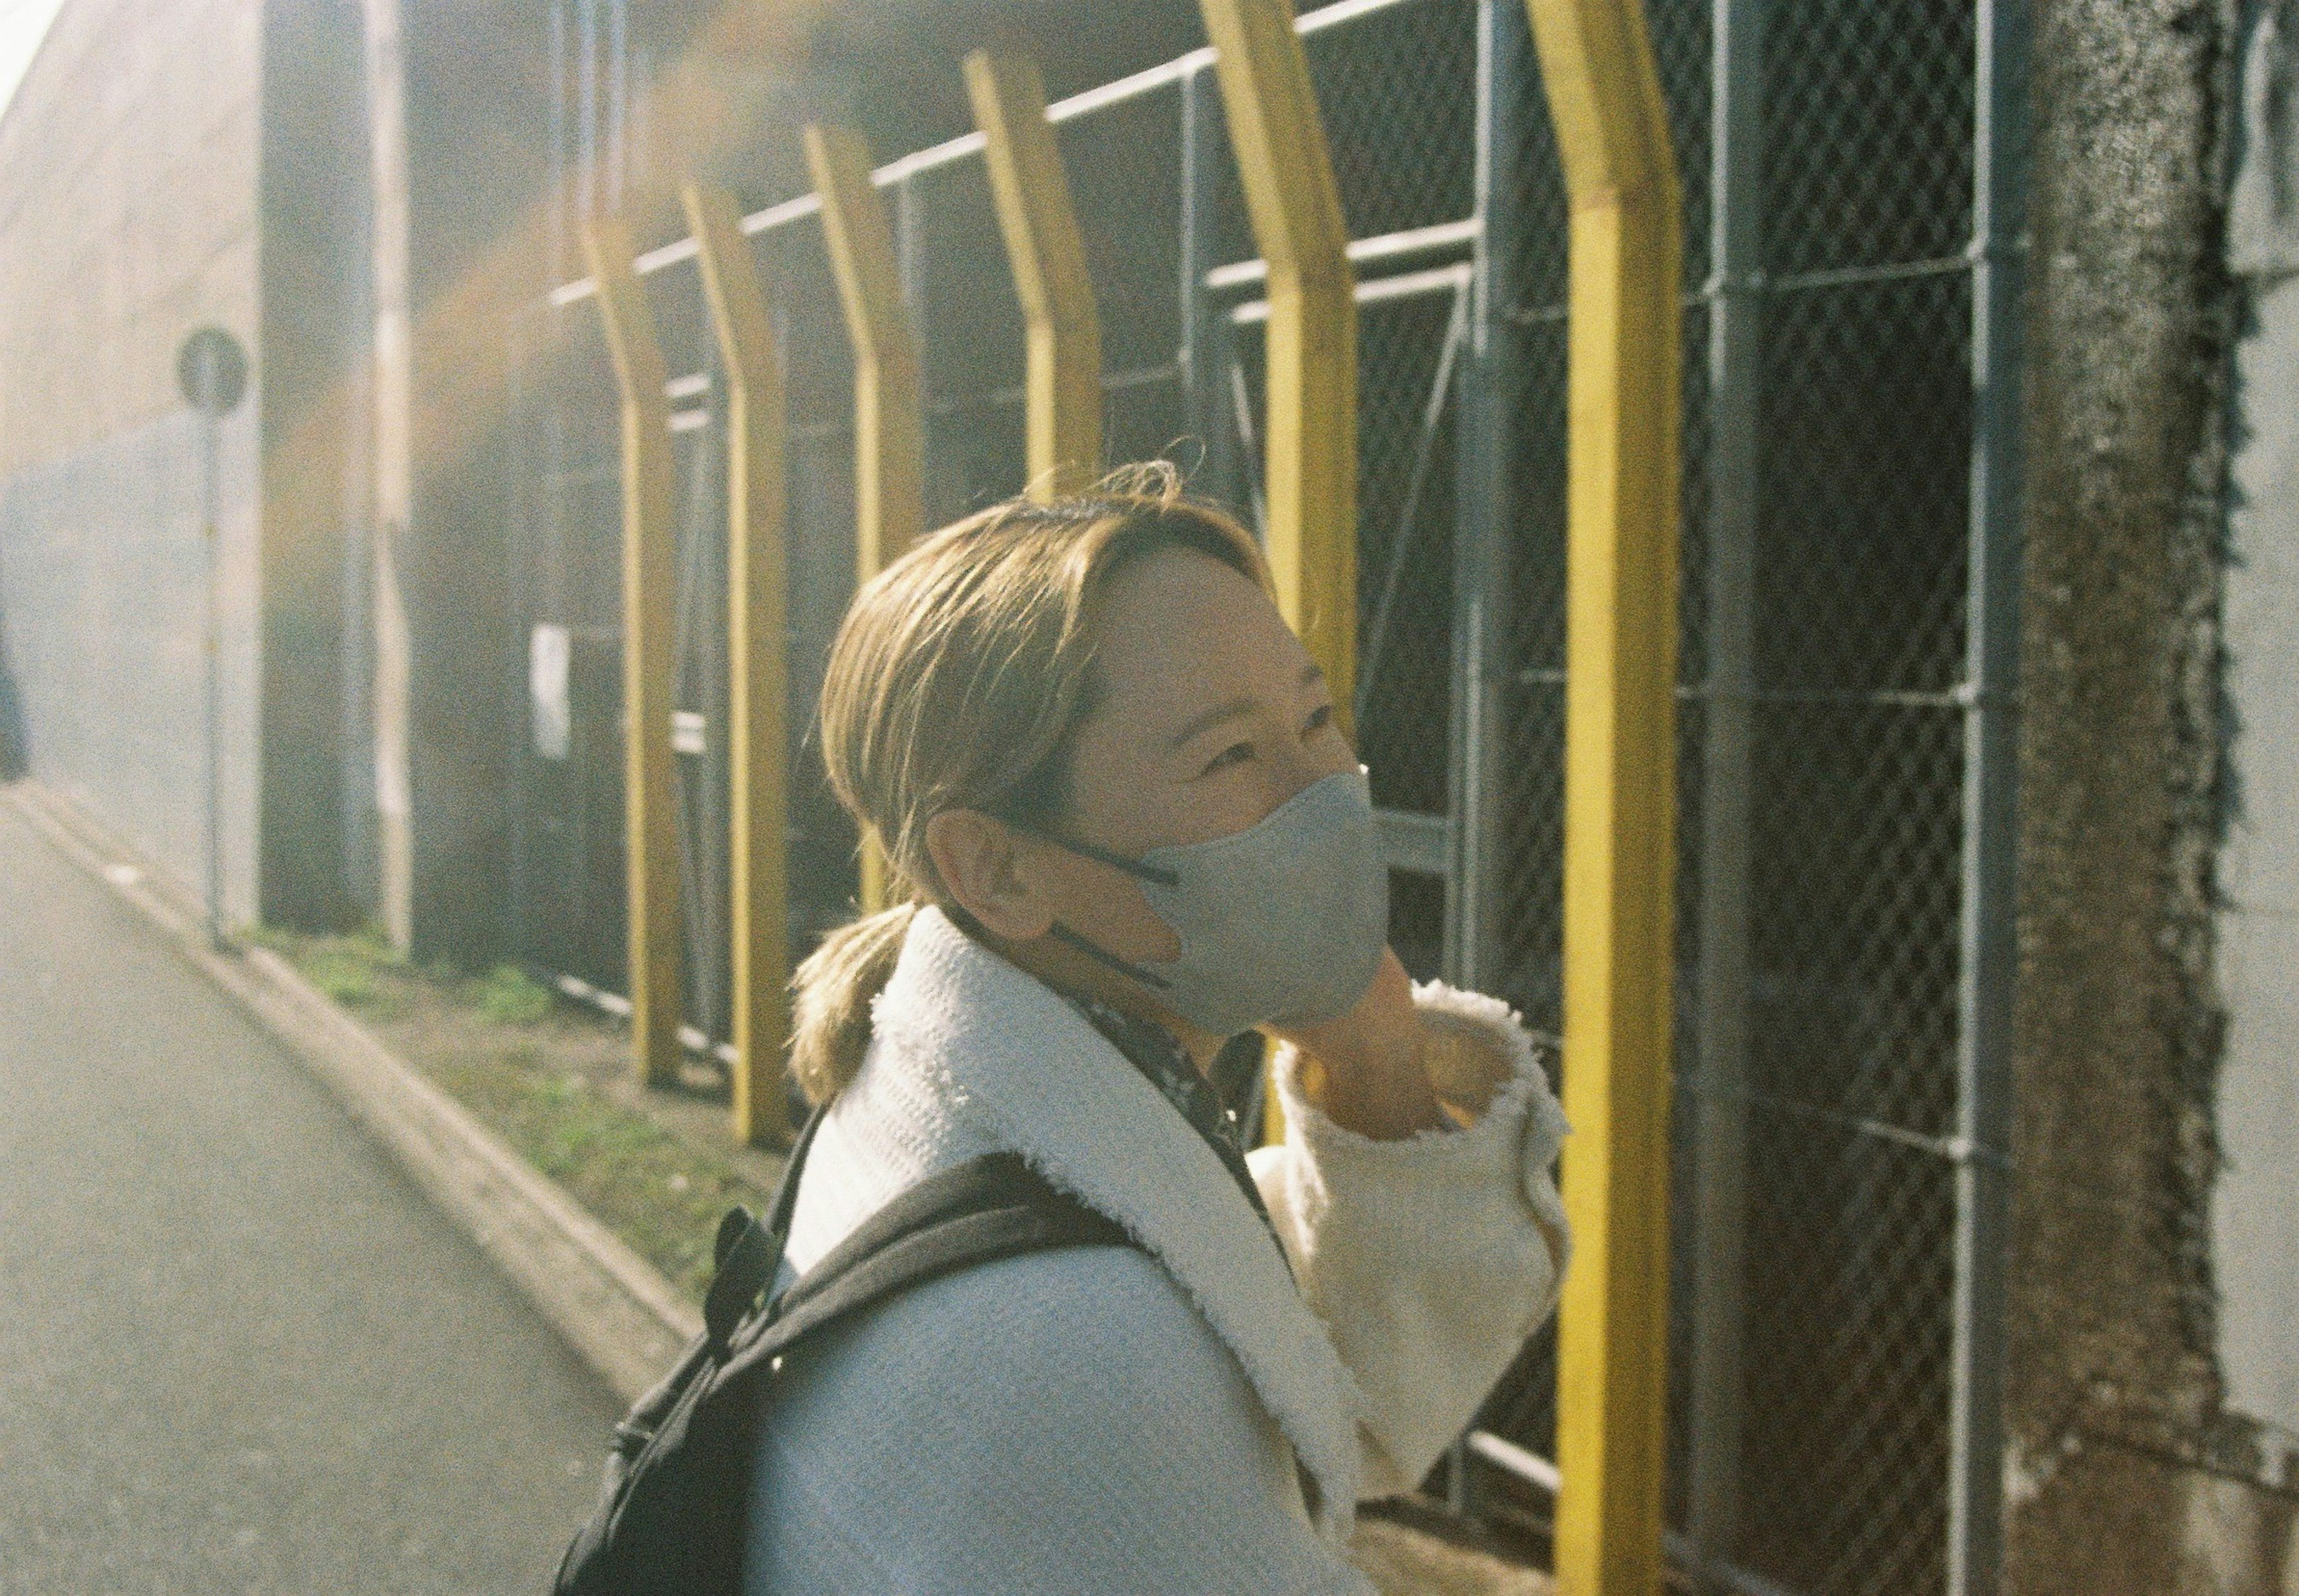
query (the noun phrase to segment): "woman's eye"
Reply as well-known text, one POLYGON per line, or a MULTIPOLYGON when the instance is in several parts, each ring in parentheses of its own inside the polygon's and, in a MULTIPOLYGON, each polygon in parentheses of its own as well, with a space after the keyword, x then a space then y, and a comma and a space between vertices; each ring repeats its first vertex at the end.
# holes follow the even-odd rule
POLYGON ((1313 735, 1332 724, 1333 714, 1332 705, 1323 705, 1312 711, 1306 720, 1303 727, 1304 735, 1313 735))
POLYGON ((1253 752, 1252 744, 1241 742, 1228 746, 1212 759, 1201 774, 1210 775, 1251 759, 1253 752))

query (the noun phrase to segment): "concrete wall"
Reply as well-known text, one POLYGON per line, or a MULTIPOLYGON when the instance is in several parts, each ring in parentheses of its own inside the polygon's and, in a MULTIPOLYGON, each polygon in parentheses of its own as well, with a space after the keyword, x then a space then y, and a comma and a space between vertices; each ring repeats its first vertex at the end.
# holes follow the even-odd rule
MULTIPOLYGON (((207 584, 199 544, 196 437, 174 388, 173 352, 187 330, 213 321, 257 347, 259 23, 254 0, 68 0, 0 126, 0 643, 31 772, 76 794, 192 882, 201 880, 204 831, 200 632, 207 584)), ((253 915, 258 662, 255 395, 222 429, 223 837, 228 912, 253 915)))
POLYGON ((2007 1591, 2018 1596, 2285 1596, 2299 1580, 2299 1492, 2257 1425, 2230 1405, 2229 1288, 2268 1258, 2237 1259, 2214 1232, 2214 1190, 2240 1196, 2230 1133, 2251 1116, 2222 1010, 2219 846, 2228 805, 2222 704, 2221 645, 2230 359, 2240 300, 2221 263, 2228 132, 2237 82, 2237 9, 2172 0, 2039 0, 2035 6, 2035 120, 2027 436, 2029 466, 2021 674, 2021 1004, 2015 1074, 2013 1241, 2006 1389, 2007 1591))
POLYGON ((512 312, 544 283, 549 118, 547 11, 513 0, 403 0, 412 411, 409 419, 414 479, 410 520, 396 553, 411 650, 406 720, 411 797, 411 922, 416 952, 480 968, 507 955, 511 775, 526 737, 526 638, 510 600, 507 337, 512 312))

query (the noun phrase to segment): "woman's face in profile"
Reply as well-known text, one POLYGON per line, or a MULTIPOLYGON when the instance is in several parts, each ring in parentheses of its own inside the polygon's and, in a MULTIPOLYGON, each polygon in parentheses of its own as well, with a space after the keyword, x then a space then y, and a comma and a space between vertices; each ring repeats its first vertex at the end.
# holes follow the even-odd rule
MULTIPOLYGON (((1231 568, 1196 552, 1168 549, 1148 556, 1118 577, 1108 595, 1096 666, 1101 702, 1079 729, 1073 749, 1067 836, 1134 858, 1154 848, 1208 841, 1250 827, 1315 781, 1356 769, 1357 754, 1340 727, 1324 677, 1263 591, 1231 568)), ((1179 943, 1128 877, 1088 860, 1063 855, 1047 860, 1064 878, 1057 891, 1073 905, 1064 918, 1124 958, 1168 960, 1179 955, 1179 943)))

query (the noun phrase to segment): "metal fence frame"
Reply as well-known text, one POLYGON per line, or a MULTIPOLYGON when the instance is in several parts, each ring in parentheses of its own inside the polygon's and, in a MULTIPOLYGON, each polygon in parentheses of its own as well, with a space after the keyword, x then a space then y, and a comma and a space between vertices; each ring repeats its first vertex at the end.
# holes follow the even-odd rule
MULTIPOLYGON (((2019 309, 2024 204, 2027 8, 2022 0, 1963 0, 1971 40, 1969 238, 1959 253, 1778 273, 1768 267, 1767 41, 1825 0, 1651 0, 1680 46, 1699 36, 1704 64, 1670 81, 1688 176, 1688 253, 1706 271, 1687 282, 1689 425, 1701 438, 1686 454, 1686 910, 1679 972, 1679 1237, 1672 1555, 1712 1587, 1764 1593, 1792 1587, 1744 1560, 1747 1248, 1752 1115, 1783 1112, 1926 1161, 1952 1182, 1947 1351, 1938 1548, 1920 1565, 1954 1596, 1993 1591, 2000 1561, 2004 1292, 2018 569, 2019 309), (1812 699, 1759 679, 1766 367, 1777 316, 1798 296, 1854 285, 1962 278, 1968 285, 1971 402, 1959 679, 1938 691, 1878 686, 1862 701, 1955 719, 1960 755, 1952 1124, 1942 1129, 1770 1094, 1753 1073, 1756 832, 1766 706, 1812 699)), ((1509 993, 1537 1018, 1554 1014, 1554 995, 1519 954, 1526 896, 1551 877, 1523 867, 1524 694, 1561 691, 1562 674, 1525 658, 1524 453, 1544 413, 1526 385, 1552 361, 1563 308, 1544 303, 1556 216, 1539 204, 1539 96, 1522 0, 1346 0, 1299 19, 1309 38, 1407 7, 1473 4, 1476 24, 1471 213, 1351 242, 1361 317, 1427 295, 1446 312, 1410 450, 1403 524, 1440 470, 1451 500, 1446 744, 1438 806, 1383 808, 1382 834, 1392 868, 1444 890, 1424 967, 1509 993)), ((1260 262, 1237 258, 1232 166, 1207 49, 1050 106, 1056 129, 1150 96, 1174 96, 1177 341, 1171 361, 1104 372, 1105 395, 1171 384, 1184 431, 1205 443, 1197 480, 1252 512, 1258 505, 1250 373, 1260 262)), ((1500 1507, 1468 1459, 1552 1486, 1537 1451, 1547 1422, 1536 1393, 1514 1407, 1498 1401, 1450 1470, 1457 1500, 1500 1507)), ((873 179, 891 203, 907 292, 920 293, 924 204, 916 187, 984 150, 977 132, 881 165, 873 179)), ((1380 673, 1402 561, 1395 540, 1363 568, 1362 657, 1368 684, 1380 673)), ((784 235, 819 210, 809 194, 743 219, 752 239, 784 235)), ((565 470, 563 426, 544 405, 535 441, 565 470)), ((650 277, 692 257, 684 239, 638 258, 650 277)), ((581 303, 588 283, 553 289, 543 321, 581 303)), ((1528 1391, 1550 1376, 1539 1350, 1512 1376, 1528 1391)), ((1812 1591, 1884 1589, 1842 1570, 1812 1591)))

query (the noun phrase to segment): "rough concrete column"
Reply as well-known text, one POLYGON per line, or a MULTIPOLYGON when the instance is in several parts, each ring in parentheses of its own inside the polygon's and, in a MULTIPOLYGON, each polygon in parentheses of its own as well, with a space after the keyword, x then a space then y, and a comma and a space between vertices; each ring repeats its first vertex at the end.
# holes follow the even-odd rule
POLYGON ((2240 1459, 2228 1456, 2212 1348, 2208 1219, 2220 1016, 2212 985, 2212 869, 2220 819, 2217 591, 2225 509, 2223 408, 2232 294, 2217 264, 2232 6, 2179 0, 2037 0, 2033 254, 2028 327, 2029 485, 2022 687, 2021 981, 2013 1143, 2017 1168, 2007 1385, 2007 1592, 2096 1595, 2279 1590, 2274 1502, 2240 1480, 2240 1459))

